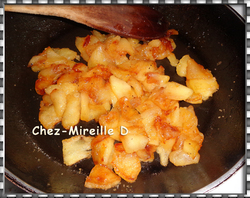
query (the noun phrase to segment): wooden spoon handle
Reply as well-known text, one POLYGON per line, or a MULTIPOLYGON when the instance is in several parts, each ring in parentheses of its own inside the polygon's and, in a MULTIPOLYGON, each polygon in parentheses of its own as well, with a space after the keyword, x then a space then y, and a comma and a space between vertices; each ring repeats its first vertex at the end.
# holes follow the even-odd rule
POLYGON ((5 5, 5 11, 17 12, 24 13, 33 14, 44 15, 48 15, 61 17, 69 19, 77 22, 81 23, 85 22, 83 20, 85 17, 85 13, 79 13, 81 7, 82 10, 84 8, 80 6, 56 5, 5 5), (77 15, 81 14, 80 15, 80 16, 77 15))
POLYGON ((159 13, 147 6, 137 5, 5 5, 5 11, 19 12, 33 14, 51 15, 66 18, 102 31, 113 33, 123 36, 127 36, 140 39, 142 40, 158 38, 164 36, 167 30, 167 24, 159 13))

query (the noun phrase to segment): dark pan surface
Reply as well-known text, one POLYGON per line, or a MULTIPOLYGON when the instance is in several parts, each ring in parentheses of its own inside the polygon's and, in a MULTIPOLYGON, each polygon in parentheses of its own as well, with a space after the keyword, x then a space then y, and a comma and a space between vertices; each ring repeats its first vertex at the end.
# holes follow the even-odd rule
MULTIPOLYGON (((174 52, 179 60, 186 53, 210 70, 217 79, 221 89, 209 100, 200 105, 194 105, 199 121, 199 128, 206 138, 200 151, 201 156, 200 163, 184 167, 176 167, 170 163, 166 168, 160 166, 158 156, 153 163, 144 164, 141 172, 136 182, 131 184, 124 182, 117 188, 111 189, 106 191, 84 188, 84 182, 93 166, 92 160, 84 160, 71 167, 63 166, 61 140, 69 137, 65 133, 58 136, 35 136, 31 133, 33 128, 40 125, 38 120, 39 104, 41 97, 35 93, 34 85, 37 75, 27 65, 31 57, 43 51, 44 47, 67 47, 76 51, 75 43, 75 36, 85 36, 92 30, 87 27, 61 18, 12 13, 5 13, 5 153, 5 164, 7 177, 27 191, 37 193, 41 192, 52 193, 192 193, 210 184, 226 173, 244 157, 245 151, 245 23, 225 5, 162 5, 154 7, 162 12, 170 23, 170 27, 179 31, 179 35, 173 37, 177 45, 174 52)), ((170 75, 172 80, 184 83, 183 79, 177 76, 174 68, 170 66, 167 59, 157 62, 166 68, 166 73, 170 75)), ((87 123, 80 122, 83 127, 92 127, 97 124, 93 122, 87 123)), ((183 106, 188 104, 182 102, 183 106)))

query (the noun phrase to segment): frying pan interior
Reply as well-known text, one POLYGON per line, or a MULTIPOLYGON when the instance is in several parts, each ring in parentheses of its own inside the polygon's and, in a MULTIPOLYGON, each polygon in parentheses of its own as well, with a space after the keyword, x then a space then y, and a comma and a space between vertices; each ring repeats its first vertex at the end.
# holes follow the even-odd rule
MULTIPOLYGON (((199 129, 205 136, 204 142, 200 151, 201 157, 199 164, 182 167, 176 167, 170 163, 167 167, 160 166, 158 155, 153 163, 142 163, 142 170, 136 182, 131 184, 124 182, 117 188, 111 189, 106 191, 84 188, 84 182, 94 164, 91 160, 84 160, 69 168, 63 165, 61 140, 69 137, 65 134, 56 135, 32 135, 31 131, 36 126, 41 126, 38 120, 39 104, 41 97, 36 94, 34 87, 37 76, 27 65, 31 57, 43 51, 44 47, 67 47, 77 52, 74 42, 76 36, 85 36, 90 33, 92 29, 62 18, 5 12, 5 160, 6 176, 28 192, 63 193, 192 193, 210 184, 226 173, 244 157, 245 151, 245 24, 228 6, 222 5, 154 5, 153 7, 163 13, 166 18, 170 23, 170 28, 178 29, 179 35, 173 37, 177 46, 174 52, 179 60, 184 55, 188 54, 200 64, 212 71, 220 86, 219 90, 212 98, 200 105, 194 105, 199 122, 199 129)), ((158 65, 163 65, 173 81, 184 83, 184 80, 176 75, 175 68, 171 67, 167 60, 158 61, 158 65)), ((94 128, 97 124, 92 121, 88 123, 83 122, 79 123, 85 128, 94 128)), ((183 101, 182 106, 187 106, 183 101)))

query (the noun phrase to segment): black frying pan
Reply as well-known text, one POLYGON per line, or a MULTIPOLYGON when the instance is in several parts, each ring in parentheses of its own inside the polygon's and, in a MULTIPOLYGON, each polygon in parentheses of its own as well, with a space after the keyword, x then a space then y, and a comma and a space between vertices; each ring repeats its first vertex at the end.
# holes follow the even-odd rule
MULTIPOLYGON (((34 127, 40 125, 38 120, 39 104, 41 97, 37 95, 34 89, 34 85, 37 75, 27 65, 31 57, 43 51, 44 47, 67 47, 76 51, 74 43, 76 36, 85 36, 90 33, 91 29, 85 26, 61 18, 12 13, 5 13, 5 163, 6 177, 28 192, 35 193, 43 192, 48 193, 146 193, 192 193, 201 189, 205 192, 215 186, 210 186, 220 177, 227 179, 232 168, 235 170, 244 164, 245 148, 245 22, 233 12, 231 8, 225 5, 159 5, 153 7, 163 13, 170 23, 170 27, 179 31, 179 35, 173 37, 177 45, 174 52, 179 60, 186 53, 210 70, 217 79, 221 89, 209 100, 200 105, 194 105, 199 121, 199 128, 206 138, 200 151, 201 157, 199 164, 182 167, 176 167, 170 163, 166 168, 160 166, 158 155, 153 163, 143 163, 141 172, 136 182, 132 184, 124 182, 117 188, 104 191, 84 188, 84 183, 86 178, 93 166, 92 160, 84 160, 72 167, 63 166, 61 140, 69 137, 64 134, 57 136, 34 136, 31 132, 34 127)), ((166 73, 170 75, 172 80, 183 83, 183 79, 177 76, 174 68, 170 66, 167 59, 157 62, 165 67, 166 73)), ((95 122, 85 123, 81 122, 82 127, 95 127, 95 122)), ((181 103, 182 107, 188 104, 181 103)))

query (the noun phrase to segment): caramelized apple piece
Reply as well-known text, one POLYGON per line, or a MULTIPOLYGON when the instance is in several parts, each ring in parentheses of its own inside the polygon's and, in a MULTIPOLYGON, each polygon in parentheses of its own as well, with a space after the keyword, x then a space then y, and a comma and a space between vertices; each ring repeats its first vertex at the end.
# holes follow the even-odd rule
POLYGON ((135 182, 141 170, 141 166, 140 161, 136 153, 126 153, 121 143, 117 143, 116 145, 115 143, 115 150, 114 157, 112 162, 114 169, 115 173, 116 173, 122 178, 128 182, 131 183, 135 182))
POLYGON ((106 190, 113 187, 118 186, 116 185, 120 184, 121 178, 117 175, 110 169, 107 166, 98 164, 99 165, 95 165, 93 169, 91 171, 85 182, 85 187, 90 188, 96 188, 106 190))

